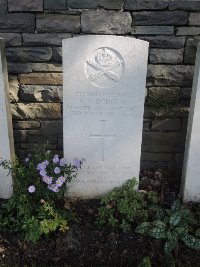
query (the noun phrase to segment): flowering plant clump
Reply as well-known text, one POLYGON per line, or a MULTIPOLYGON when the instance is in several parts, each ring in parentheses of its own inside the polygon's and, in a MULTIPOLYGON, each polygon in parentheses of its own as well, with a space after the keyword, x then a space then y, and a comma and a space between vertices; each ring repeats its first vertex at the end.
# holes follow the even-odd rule
POLYGON ((68 217, 67 211, 63 212, 60 203, 62 203, 66 189, 70 181, 75 178, 78 170, 81 167, 82 161, 76 158, 70 163, 58 155, 53 155, 47 150, 45 145, 37 148, 23 160, 16 159, 13 163, 0 159, 0 167, 7 169, 11 172, 14 180, 14 192, 12 197, 5 204, 0 207, 0 228, 15 231, 22 231, 28 240, 36 241, 43 233, 47 234, 58 229, 68 229, 68 223, 66 219, 68 217))

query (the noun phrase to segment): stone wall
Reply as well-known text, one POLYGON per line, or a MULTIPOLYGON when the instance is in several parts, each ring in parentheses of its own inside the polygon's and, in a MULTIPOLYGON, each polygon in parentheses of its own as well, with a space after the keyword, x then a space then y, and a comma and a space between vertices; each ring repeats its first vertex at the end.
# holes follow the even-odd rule
POLYGON ((82 34, 114 34, 128 36, 150 41, 149 59, 147 83, 147 101, 145 111, 142 153, 142 168, 158 167, 167 168, 173 170, 181 168, 183 156, 193 73, 196 45, 200 38, 200 1, 194 0, 187 1, 163 0, 47 0, 0 0, 0 36, 6 40, 10 87, 10 98, 12 105, 13 122, 16 150, 18 154, 28 153, 36 143, 49 142, 48 148, 57 151, 62 151, 62 58, 61 45, 62 39, 69 38, 82 34))

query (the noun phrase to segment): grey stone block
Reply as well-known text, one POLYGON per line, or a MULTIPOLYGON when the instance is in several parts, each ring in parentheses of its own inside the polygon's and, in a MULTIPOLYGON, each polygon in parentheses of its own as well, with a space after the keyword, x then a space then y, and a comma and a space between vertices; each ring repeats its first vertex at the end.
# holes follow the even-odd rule
POLYGON ((184 58, 184 62, 188 64, 194 64, 195 62, 196 55, 197 45, 200 41, 200 36, 196 36, 193 38, 191 38, 186 41, 186 44, 184 58))
POLYGON ((35 72, 62 72, 62 66, 61 64, 51 63, 30 63, 31 65, 32 71, 35 72))
POLYGON ((188 13, 184 11, 173 11, 169 12, 165 11, 166 12, 155 11, 151 12, 147 11, 142 11, 144 12, 134 12, 132 13, 133 17, 134 25, 149 25, 147 26, 154 25, 184 25, 187 23, 187 19, 188 13))
POLYGON ((134 26, 131 31, 131 34, 134 35, 170 35, 174 34, 174 27, 172 26, 134 26))
POLYGON ((80 25, 80 16, 72 15, 51 14, 50 14, 44 14, 40 15, 37 15, 36 18, 36 27, 38 32, 46 32, 48 33, 53 32, 57 33, 60 32, 79 33, 81 28, 80 25))
POLYGON ((14 130, 13 135, 14 133, 14 141, 17 142, 22 142, 26 141, 27 135, 27 131, 25 130, 14 130))
POLYGON ((18 120, 35 119, 57 119, 61 118, 61 104, 59 103, 30 103, 26 104, 22 103, 15 103, 17 104, 12 104, 11 107, 13 118, 14 119, 18 120))
POLYGON ((62 47, 54 47, 53 50, 53 60, 57 62, 62 62, 62 47))
POLYGON ((196 11, 200 10, 200 1, 198 0, 170 0, 169 2, 169 6, 168 6, 170 10, 175 10, 179 9, 186 10, 196 11))
POLYGON ((88 33, 109 34, 126 34, 131 32, 131 27, 132 19, 130 13, 126 12, 121 13, 113 11, 108 11, 102 10, 94 11, 90 10, 92 11, 83 11, 83 13, 81 19, 82 30, 84 33, 88 33))
POLYGON ((8 10, 12 12, 15 11, 30 11, 28 12, 35 11, 43 11, 43 0, 8 0, 8 10))
POLYGON ((56 10, 60 10, 61 8, 61 10, 66 9, 66 0, 44 0, 44 9, 56 10))
POLYGON ((163 120, 157 120, 152 122, 151 130, 152 129, 154 131, 173 131, 180 130, 181 128, 181 119, 167 119, 163 120))
POLYGON ((60 46, 62 45, 62 40, 65 39, 72 37, 72 35, 68 33, 48 33, 34 34, 30 34, 26 33, 22 35, 23 37, 23 44, 26 46, 43 46, 47 45, 60 46))
POLYGON ((177 27, 176 30, 176 35, 179 36, 189 36, 200 35, 200 27, 177 27))
POLYGON ((106 0, 100 0, 98 1, 99 5, 100 6, 104 7, 106 9, 115 9, 120 10, 122 7, 124 1, 122 0, 108 0, 110 1, 106 0))
POLYGON ((0 38, 3 38, 5 41, 5 45, 8 46, 21 46, 22 44, 22 39, 21 34, 17 33, 0 33, 0 38))
POLYGON ((150 63, 162 63, 175 64, 182 63, 183 61, 183 55, 184 49, 150 49, 149 60, 150 58, 150 63))
POLYGON ((186 98, 190 98, 191 96, 192 88, 182 87, 180 93, 180 97, 186 98))
POLYGON ((94 9, 98 7, 98 0, 91 0, 93 1, 89 0, 67 0, 67 7, 77 9, 90 9, 90 8, 94 9))
POLYGON ((18 81, 17 76, 9 75, 9 91, 10 101, 11 103, 18 102, 19 100, 19 95, 18 97, 19 89, 19 85, 18 81))
POLYGON ((49 135, 62 136, 63 132, 63 121, 58 120, 54 120, 52 121, 42 121, 41 124, 41 128, 42 134, 47 135, 49 135))
POLYGON ((32 69, 30 63, 20 63, 14 62, 16 63, 9 62, 7 63, 8 69, 8 73, 11 74, 15 74, 28 73, 32 72, 32 69))
POLYGON ((61 64, 49 63, 20 63, 14 62, 16 63, 10 62, 8 62, 8 70, 10 74, 19 74, 35 72, 62 72, 62 66, 61 64))
POLYGON ((180 92, 180 88, 178 87, 149 87, 148 94, 149 99, 151 100, 158 101, 160 106, 164 106, 168 104, 170 104, 174 105, 178 103, 179 99, 180 92))
POLYGON ((141 160, 144 161, 172 161, 173 159, 173 154, 169 153, 154 153, 146 152, 142 152, 141 156, 141 160))
POLYGON ((124 9, 136 10, 159 9, 165 9, 168 5, 168 1, 166 0, 158 0, 160 1, 154 0, 125 0, 124 5, 124 9))
POLYGON ((17 62, 32 62, 49 61, 52 57, 52 49, 49 47, 18 47, 16 48, 8 48, 6 49, 7 59, 8 61, 17 62))
POLYGON ((6 13, 7 11, 7 0, 0 0, 0 13, 6 13))
POLYGON ((159 133, 159 132, 155 134, 154 132, 144 132, 143 134, 142 151, 149 152, 182 152, 184 151, 185 139, 185 134, 176 133, 172 132, 164 133, 159 133))
POLYGON ((63 81, 63 77, 62 73, 45 73, 41 72, 43 73, 38 73, 20 74, 19 77, 18 75, 20 84, 35 85, 62 85, 63 81))
POLYGON ((150 48, 174 48, 178 49, 179 48, 183 48, 185 43, 185 37, 164 36, 160 35, 162 36, 138 36, 138 39, 141 39, 149 42, 150 48))
POLYGON ((20 100, 26 102, 62 102, 63 95, 62 86, 51 86, 45 85, 41 86, 37 85, 22 85, 20 88, 20 100))
POLYGON ((35 22, 34 15, 32 14, 16 13, 18 14, 1 14, 0 19, 0 32, 34 32, 35 28, 35 22))
POLYGON ((147 80, 147 84, 150 86, 182 86, 186 87, 191 86, 193 78, 194 67, 193 66, 185 65, 151 65, 151 63, 148 67, 147 80))
POLYGON ((189 25, 200 26, 200 13, 191 13, 189 14, 188 23, 189 25))
POLYGON ((16 129, 35 129, 40 128, 40 122, 38 121, 14 121, 13 124, 13 128, 16 129))

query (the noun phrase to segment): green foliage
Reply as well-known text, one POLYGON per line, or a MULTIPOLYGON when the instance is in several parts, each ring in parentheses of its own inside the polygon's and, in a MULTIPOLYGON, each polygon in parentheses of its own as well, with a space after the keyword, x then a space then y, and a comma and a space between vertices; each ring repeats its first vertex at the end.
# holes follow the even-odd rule
POLYGON ((120 187, 116 188, 109 193, 105 196, 103 198, 101 202, 101 207, 99 208, 99 212, 98 225, 109 225, 115 228, 121 228, 125 232, 129 231, 137 224, 149 219, 156 212, 158 207, 154 204, 158 204, 158 198, 156 194, 152 192, 146 194, 139 192, 135 190, 137 183, 135 178, 133 178, 120 187))
POLYGON ((149 257, 145 257, 145 259, 144 257, 141 263, 140 263, 138 267, 151 267, 151 262, 149 257))
POLYGON ((165 240, 164 247, 164 252, 169 266, 174 266, 174 260, 172 254, 173 251, 176 247, 179 241, 181 241, 187 246, 193 249, 200 249, 200 239, 188 233, 192 230, 191 225, 195 225, 196 221, 193 215, 190 210, 183 205, 181 205, 180 201, 176 199, 173 203, 170 209, 163 209, 162 213, 157 213, 155 221, 151 222, 143 222, 136 228, 136 232, 145 235, 150 236, 157 239, 161 239, 165 240))
POLYGON ((29 155, 24 161, 16 159, 13 163, 8 162, 5 160, 0 162, 0 166, 9 170, 12 174, 14 181, 14 193, 10 199, 0 206, 0 225, 1 231, 21 231, 24 235, 25 239, 35 242, 44 234, 46 235, 57 230, 64 232, 68 229, 68 224, 67 211, 63 212, 58 203, 63 199, 67 184, 76 176, 80 161, 75 161, 75 165, 65 163, 63 158, 59 159, 58 155, 52 156, 50 152, 46 150, 46 145, 35 149, 32 155, 29 155), (45 175, 41 172, 45 171, 45 175))

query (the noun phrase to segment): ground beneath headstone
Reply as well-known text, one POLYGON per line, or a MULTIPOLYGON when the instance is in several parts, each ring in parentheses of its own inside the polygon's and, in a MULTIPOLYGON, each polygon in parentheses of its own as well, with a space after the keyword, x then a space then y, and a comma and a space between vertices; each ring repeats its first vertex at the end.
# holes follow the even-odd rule
MULTIPOLYGON (((50 235, 48 239, 43 239, 35 244, 23 240, 19 234, 11 234, 4 235, 0 233, 0 267, 47 267, 55 266, 72 267, 138 267, 144 257, 149 257, 151 260, 152 267, 165 267, 164 260, 162 256, 162 250, 163 244, 157 240, 144 237, 133 232, 125 233, 119 231, 115 231, 111 228, 107 227, 99 229, 96 224, 97 215, 100 202, 99 200, 92 200, 88 201, 80 201, 73 204, 70 208, 76 215, 79 221, 71 226, 69 231, 64 235, 57 233, 50 235)), ((153 190, 163 195, 164 202, 169 203, 175 198, 178 192, 179 184, 172 179, 172 183, 167 177, 168 183, 165 182, 160 171, 154 172, 147 171, 141 174, 141 178, 140 189, 153 190), (164 181, 165 186, 162 185, 164 181)), ((180 243, 179 252, 176 259, 178 267, 200 267, 200 251, 189 249, 180 243)))
MULTIPOLYGON (((70 231, 65 235, 55 234, 51 235, 48 239, 44 239, 34 245, 32 243, 23 241, 20 235, 0 235, 0 266, 13 267, 23 266, 46 267, 56 266, 75 267, 81 266, 94 267, 122 267, 126 266, 137 267, 144 257, 149 256, 152 262, 152 266, 159 267, 165 266, 161 253, 160 244, 152 239, 146 238, 136 234, 134 232, 125 234, 121 232, 116 232, 109 228, 99 230, 95 224, 95 215, 100 202, 96 201, 80 201, 74 207, 74 211, 79 215, 79 224, 72 226, 70 231)), ((180 254, 178 260, 180 262, 178 266, 184 267, 193 266, 197 267, 200 266, 200 251, 194 251, 182 246, 180 249, 180 254)))

